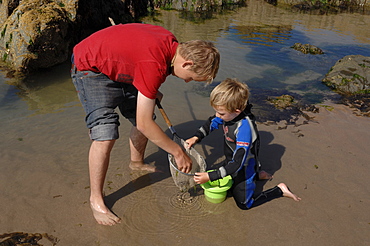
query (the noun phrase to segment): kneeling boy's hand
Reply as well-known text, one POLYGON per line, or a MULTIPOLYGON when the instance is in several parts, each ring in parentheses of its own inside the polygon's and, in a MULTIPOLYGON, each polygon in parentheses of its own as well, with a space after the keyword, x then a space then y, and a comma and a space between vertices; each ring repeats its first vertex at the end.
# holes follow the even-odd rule
POLYGON ((208 173, 207 172, 203 172, 201 173, 195 173, 194 177, 194 181, 198 184, 202 184, 208 182, 210 180, 209 177, 208 173))
POLYGON ((188 145, 185 147, 189 149, 190 148, 198 142, 198 137, 194 136, 195 137, 190 138, 185 141, 188 145))

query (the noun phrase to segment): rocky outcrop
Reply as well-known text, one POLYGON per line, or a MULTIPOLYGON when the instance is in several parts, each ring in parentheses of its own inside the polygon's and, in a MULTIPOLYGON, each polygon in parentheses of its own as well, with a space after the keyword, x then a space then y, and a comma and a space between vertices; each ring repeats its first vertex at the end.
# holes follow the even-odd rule
MULTIPOLYGON (((133 22, 156 8, 181 9, 181 10, 198 11, 210 10, 213 6, 220 6, 224 5, 224 1, 220 0, 190 0, 186 1, 178 0, 167 1, 161 0, 111 0, 107 1, 95 0, 8 0, 0 0, 0 59, 12 70, 26 73, 41 68, 47 68, 66 61, 70 55, 73 45, 85 37, 93 32, 111 25, 108 19, 109 16, 117 23, 124 23, 133 22)), ((227 4, 243 3, 246 0, 230 0, 227 4)))
POLYGON ((324 54, 324 52, 319 48, 315 46, 308 44, 295 43, 291 48, 292 48, 305 54, 315 54, 313 55, 320 54, 324 54))
POLYGON ((365 6, 369 6, 370 4, 367 0, 353 0, 349 1, 345 0, 333 0, 329 1, 317 0, 267 0, 270 1, 274 1, 291 6, 292 6, 301 10, 309 10, 322 9, 324 13, 326 8, 327 11, 329 8, 352 9, 362 8, 365 6))
POLYGON ((370 93, 370 57, 366 57, 361 55, 348 55, 336 62, 335 64, 328 73, 323 80, 323 82, 332 89, 337 92, 344 95, 363 94, 370 93))
POLYGON ((338 60, 323 80, 323 83, 330 87, 333 90, 342 95, 340 101, 344 104, 356 110, 354 114, 370 117, 370 57, 366 57, 361 55, 350 55, 338 60))
POLYGON ((191 11, 208 11, 221 6, 233 4, 238 5, 245 5, 246 0, 230 0, 226 1, 222 0, 171 0, 167 1, 161 0, 154 0, 153 3, 155 7, 157 7, 169 9, 173 9, 191 11))
POLYGON ((1 56, 4 62, 10 63, 11 67, 18 68, 23 70, 48 67, 66 61, 68 53, 65 51, 69 48, 68 35, 70 35, 70 18, 68 18, 66 10, 54 2, 52 3, 43 4, 38 1, 30 1, 17 7, 5 22, 2 27, 0 39, 1 52, 1 56))
POLYGON ((294 103, 294 97, 290 95, 280 95, 282 96, 274 97, 269 97, 267 100, 273 104, 276 108, 280 109, 284 109, 293 105, 294 103))
MULTIPOLYGON (((133 21, 136 12, 126 4, 132 1, 112 0, 108 1, 90 0, 92 1, 76 0, 59 0, 55 1, 47 0, 2 0, 0 7, 1 18, 0 21, 0 58, 10 69, 26 73, 41 68, 47 68, 66 61, 70 55, 73 45, 81 39, 92 32, 101 29, 110 25, 108 16, 112 17, 119 23, 123 23, 133 21)), ((136 6, 139 1, 135 1, 135 5, 131 3, 131 7, 136 6)))

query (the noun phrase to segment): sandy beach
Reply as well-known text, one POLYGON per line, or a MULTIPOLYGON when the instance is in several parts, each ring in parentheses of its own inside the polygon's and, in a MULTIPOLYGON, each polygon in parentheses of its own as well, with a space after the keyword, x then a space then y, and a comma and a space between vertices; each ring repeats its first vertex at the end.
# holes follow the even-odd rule
MULTIPOLYGON (((107 203, 122 220, 121 224, 111 227, 98 225, 93 218, 88 204, 89 188, 87 161, 87 153, 90 141, 83 121, 84 114, 77 100, 69 107, 57 113, 33 115, 20 120, 9 120, 2 126, 0 148, 1 163, 0 182, 1 191, 0 214, 0 243, 11 236, 6 234, 17 232, 42 235, 39 245, 105 245, 283 245, 370 245, 370 215, 369 211, 370 199, 369 163, 370 157, 370 118, 356 116, 347 106, 325 103, 316 114, 310 113, 314 118, 306 124, 303 117, 294 125, 262 123, 258 125, 262 139, 261 160, 265 169, 274 173, 274 180, 263 183, 265 189, 270 188, 284 181, 291 190, 303 199, 299 203, 287 198, 277 199, 248 211, 239 210, 231 197, 220 204, 211 204, 205 200, 200 189, 195 197, 180 193, 169 173, 167 154, 150 143, 147 149, 147 162, 161 169, 162 173, 148 173, 141 171, 131 171, 128 167, 128 151, 127 133, 124 129, 130 124, 123 120, 120 129, 120 138, 113 151, 105 187, 107 203)), ((187 86, 181 84, 176 93, 164 85, 163 91, 166 96, 163 102, 163 106, 180 136, 189 137, 198 125, 212 113, 208 100, 194 93, 183 94, 187 86), (179 101, 176 105, 170 102, 179 101)), ((216 134, 195 147, 204 156, 210 166, 222 160, 222 143, 216 134)), ((167 130, 166 125, 158 112, 158 125, 167 130)))
MULTIPOLYGON (((67 63, 45 69, 27 79, 28 83, 15 86, 0 68, 0 246, 18 245, 22 241, 22 245, 71 246, 260 246, 370 246, 370 118, 359 116, 349 107, 328 102, 317 105, 319 113, 307 113, 312 119, 299 118, 294 125, 287 125, 285 121, 274 123, 259 122, 258 126, 261 138, 261 161, 264 169, 274 174, 273 180, 260 182, 258 186, 268 190, 283 181, 303 200, 297 202, 287 198, 279 198, 247 211, 240 210, 231 197, 219 204, 212 204, 205 200, 202 189, 198 186, 194 196, 179 191, 170 174, 167 154, 152 143, 148 144, 145 161, 158 168, 161 172, 132 171, 129 167, 128 129, 132 126, 128 121, 121 120, 120 137, 113 149, 104 189, 107 205, 122 219, 122 223, 111 227, 98 225, 92 215, 89 203, 88 153, 90 142, 84 120, 85 116, 70 77, 71 63, 67 63)), ((251 103, 284 90, 318 101, 330 93, 320 80, 343 55, 358 54, 369 56, 370 30, 370 16, 364 13, 349 13, 313 15, 278 7, 265 1, 248 1, 248 7, 226 11, 219 15, 213 12, 210 19, 192 22, 193 16, 175 11, 163 11, 156 17, 151 16, 144 22, 161 25, 173 32, 180 41, 203 39, 215 42, 221 54, 221 63, 216 83, 230 77, 248 83, 252 92, 251 103), (324 50, 325 55, 307 55, 290 48, 295 42, 312 44, 324 50), (259 99, 253 98, 253 90, 263 91, 259 99)), ((193 82, 186 84, 170 75, 160 89, 164 95, 162 105, 179 135, 184 138, 189 137, 214 111, 209 105, 209 99, 194 92, 193 82)), ((194 147, 205 157, 209 166, 216 165, 223 160, 223 148, 220 133, 215 133, 194 147)), ((158 124, 170 136, 166 123, 156 110, 158 124)))

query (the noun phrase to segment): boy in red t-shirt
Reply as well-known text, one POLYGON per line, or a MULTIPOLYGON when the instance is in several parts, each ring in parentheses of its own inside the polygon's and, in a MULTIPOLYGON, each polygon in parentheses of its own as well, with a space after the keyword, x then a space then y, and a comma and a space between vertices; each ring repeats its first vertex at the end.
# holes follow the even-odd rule
POLYGON ((133 124, 130 134, 130 168, 154 171, 156 169, 143 163, 144 154, 148 139, 167 152, 173 155, 180 170, 188 173, 191 169, 191 159, 181 148, 166 135, 153 119, 156 98, 161 99, 162 95, 159 91, 160 86, 170 74, 183 79, 186 83, 193 80, 211 82, 217 74, 220 58, 219 52, 211 42, 196 40, 180 43, 176 39, 172 33, 162 27, 148 24, 121 24, 106 28, 95 33, 83 40, 74 47, 72 59, 73 64, 71 74, 73 82, 78 92, 78 95, 86 113, 86 124, 90 131, 90 137, 92 141, 89 154, 90 193, 90 204, 95 218, 99 224, 108 225, 113 225, 120 222, 120 218, 113 214, 106 206, 103 199, 103 186, 109 163, 109 157, 115 141, 119 137, 118 132, 119 120, 114 108, 119 107, 123 116, 133 124))

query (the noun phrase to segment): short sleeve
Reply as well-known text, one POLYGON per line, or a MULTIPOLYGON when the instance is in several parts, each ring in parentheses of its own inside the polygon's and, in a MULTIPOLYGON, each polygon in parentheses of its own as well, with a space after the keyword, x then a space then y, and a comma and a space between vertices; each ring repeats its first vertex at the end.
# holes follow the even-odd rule
POLYGON ((167 76, 166 72, 160 67, 158 63, 154 62, 141 62, 138 64, 136 64, 133 85, 145 96, 152 99, 155 99, 160 86, 165 80, 167 76))

